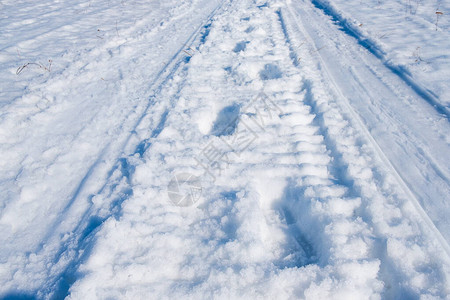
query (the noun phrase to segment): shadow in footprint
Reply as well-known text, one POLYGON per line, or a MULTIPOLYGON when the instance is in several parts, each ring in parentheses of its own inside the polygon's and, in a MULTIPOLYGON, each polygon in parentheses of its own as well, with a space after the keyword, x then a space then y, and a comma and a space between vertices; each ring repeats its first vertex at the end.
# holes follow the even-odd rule
POLYGON ((280 267, 301 267, 310 264, 317 263, 318 259, 317 254, 312 242, 307 237, 299 226, 296 213, 294 212, 301 210, 302 208, 300 204, 303 193, 303 189, 295 185, 295 180, 289 180, 288 183, 280 200, 273 205, 273 209, 278 211, 282 221, 287 225, 283 232, 286 236, 286 243, 284 246, 284 253, 282 258, 276 263, 280 267))
POLYGON ((268 7, 268 3, 266 1, 266 3, 259 5, 256 6, 260 9, 267 7, 268 7))
POLYGON ((278 79, 282 77, 282 73, 280 69, 277 65, 273 64, 266 64, 264 67, 264 69, 260 71, 259 75, 260 75, 261 80, 267 80, 278 79))
POLYGON ((238 42, 233 50, 233 52, 238 53, 242 51, 245 51, 246 47, 249 42, 247 41, 240 41, 242 42, 238 42))
POLYGON ((253 31, 254 31, 255 28, 253 26, 249 26, 245 31, 245 33, 249 33, 253 31))
POLYGON ((231 135, 235 132, 238 122, 239 115, 240 109, 239 105, 233 104, 222 109, 219 113, 211 131, 211 134, 218 136, 227 136, 231 135))

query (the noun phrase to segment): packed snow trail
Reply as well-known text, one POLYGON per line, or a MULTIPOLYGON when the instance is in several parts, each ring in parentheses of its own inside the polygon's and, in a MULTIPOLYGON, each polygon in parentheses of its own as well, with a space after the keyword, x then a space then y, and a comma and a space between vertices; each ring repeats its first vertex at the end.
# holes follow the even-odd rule
POLYGON ((442 242, 444 248, 449 253, 448 243, 450 239, 450 222, 446 216, 450 214, 450 204, 447 200, 450 193, 450 165, 447 160, 450 156, 448 135, 449 126, 448 120, 419 96, 413 88, 406 87, 400 78, 381 62, 367 52, 361 55, 361 47, 349 43, 349 39, 344 35, 327 34, 330 23, 317 21, 323 16, 320 11, 305 7, 296 6, 290 12, 305 21, 294 23, 301 28, 293 27, 306 35, 299 37, 293 41, 308 40, 314 49, 319 49, 316 56, 324 77, 331 91, 354 123, 362 129, 380 158, 391 171, 401 185, 408 185, 402 188, 432 229, 435 225, 438 229, 435 233, 442 242), (344 53, 346 57, 338 61, 333 58, 344 53))
MULTIPOLYGON (((39 192, 18 187, 21 201, 9 197, 2 214, 2 241, 2 265, 0 295, 79 299, 104 298, 239 298, 376 299, 447 298, 449 293, 448 213, 449 177, 448 122, 376 58, 343 32, 309 1, 279 1, 265 2, 242 0, 220 3, 192 2, 193 7, 183 14, 178 10, 166 20, 169 24, 146 37, 147 24, 136 30, 128 53, 103 60, 105 70, 111 62, 142 64, 140 53, 151 39, 154 60, 163 55, 169 62, 138 79, 119 76, 124 96, 146 77, 147 88, 138 95, 152 95, 130 107, 116 98, 108 116, 104 114, 105 105, 87 105, 97 111, 82 113, 87 121, 67 123, 85 126, 72 142, 62 143, 67 148, 90 146, 98 152, 81 164, 72 156, 66 164, 78 166, 87 175, 76 181, 77 170, 60 179, 61 192, 43 189, 49 210, 34 208, 27 222, 12 222, 24 209, 23 199, 39 192), (172 42, 167 34, 176 34, 182 42, 172 42), (83 130, 94 130, 92 135, 83 135, 83 130), (173 51, 156 51, 159 46, 173 51), (100 149, 93 141, 101 138, 100 149), (100 130, 111 130, 106 137, 100 130)), ((26 173, 22 177, 5 174, 1 182, 23 182, 37 177, 26 173)), ((57 183, 44 172, 44 178, 32 185, 57 183)), ((68 94, 81 91, 83 81, 75 81, 68 94)), ((54 151, 72 155, 67 149, 56 147, 54 151)), ((49 169, 43 160, 38 161, 38 167, 49 169)), ((90 76, 100 76, 94 67, 90 76)), ((11 163, 8 170, 18 169, 11 163)))
POLYGON ((291 297, 322 298, 353 298, 434 296, 443 297, 448 293, 448 257, 442 241, 422 218, 390 167, 384 161, 364 131, 340 103, 332 98, 333 93, 316 64, 315 45, 306 40, 310 49, 300 52, 290 40, 289 30, 299 22, 292 13, 289 20, 284 19, 285 6, 281 4, 257 5, 249 1, 240 1, 215 19, 204 44, 190 50, 192 55, 182 72, 177 74, 158 95, 158 105, 146 117, 137 131, 141 146, 124 159, 122 167, 106 192, 97 196, 99 202, 109 198, 122 198, 130 189, 117 217, 106 220, 98 231, 91 255, 78 267, 80 277, 70 289, 70 297, 77 299, 91 296, 140 298, 147 294, 158 297, 221 298, 287 298, 291 297), (201 179, 202 190, 196 206, 189 208, 172 205, 167 189, 174 177, 189 173, 201 179), (159 123, 158 135, 150 134, 154 129, 159 123))

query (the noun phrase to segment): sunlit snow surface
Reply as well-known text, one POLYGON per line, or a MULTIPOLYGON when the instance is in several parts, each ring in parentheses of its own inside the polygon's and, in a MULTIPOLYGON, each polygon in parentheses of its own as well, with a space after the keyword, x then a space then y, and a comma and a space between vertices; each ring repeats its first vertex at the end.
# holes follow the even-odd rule
POLYGON ((255 299, 386 299, 447 298, 450 292, 450 220, 450 128, 449 124, 450 52, 450 5, 444 1, 366 1, 284 0, 268 1, 236 0, 146 1, 142 0, 24 1, 4 0, 0 7, 0 299, 185 299, 255 299))

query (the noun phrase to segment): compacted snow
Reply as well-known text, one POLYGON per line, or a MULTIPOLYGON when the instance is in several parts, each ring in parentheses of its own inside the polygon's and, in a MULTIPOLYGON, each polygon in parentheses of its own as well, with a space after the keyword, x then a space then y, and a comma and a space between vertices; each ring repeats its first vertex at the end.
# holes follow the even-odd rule
POLYGON ((450 5, 443 1, 207 0, 173 1, 116 0, 54 1, 8 0, 0 2, 0 167, 0 297, 7 299, 209 299, 214 298, 237 299, 448 299, 450 292, 450 106, 450 62, 450 5))

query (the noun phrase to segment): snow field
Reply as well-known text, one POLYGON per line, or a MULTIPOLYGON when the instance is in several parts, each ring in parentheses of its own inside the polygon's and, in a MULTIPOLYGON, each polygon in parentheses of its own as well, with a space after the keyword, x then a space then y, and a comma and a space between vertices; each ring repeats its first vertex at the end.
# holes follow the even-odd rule
MULTIPOLYGON (((395 64, 403 61, 394 39, 371 52, 347 27, 342 30, 322 12, 349 18, 335 8, 346 3, 307 1, 167 1, 87 1, 69 4, 64 1, 15 2, 6 0, 1 3, 2 49, 0 53, 0 79, 11 84, 1 86, 0 152, 3 156, 0 179, 0 297, 28 297, 42 299, 137 299, 198 298, 255 299, 429 299, 448 298, 450 267, 446 195, 450 188, 446 157, 449 153, 448 120, 389 66, 391 57, 395 64), (44 53, 53 59, 51 73, 36 65, 28 65, 16 76, 17 67, 27 62, 48 61, 44 53), (377 58, 377 49, 390 53, 377 58), (178 203, 180 193, 188 196, 178 203), (190 185, 180 184, 188 177, 190 185)), ((411 66, 413 82, 441 96, 444 81, 431 78, 426 82, 416 67, 411 66)), ((382 23, 378 17, 364 22, 360 34, 374 36, 371 27, 382 23)), ((444 77, 447 69, 439 60, 428 66, 444 77)), ((356 11, 354 3, 344 9, 362 18, 372 8, 356 11)), ((421 29, 423 14, 419 13, 407 21, 421 29)), ((376 6, 383 10, 398 7, 400 1, 376 6)), ((383 26, 394 26, 389 17, 383 26)), ((369 1, 363 7, 376 5, 369 1)))

